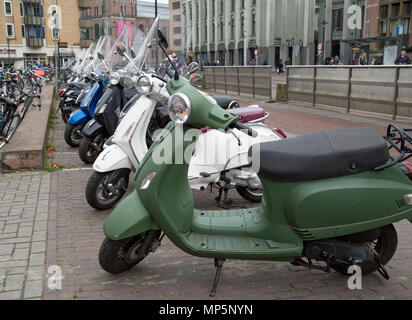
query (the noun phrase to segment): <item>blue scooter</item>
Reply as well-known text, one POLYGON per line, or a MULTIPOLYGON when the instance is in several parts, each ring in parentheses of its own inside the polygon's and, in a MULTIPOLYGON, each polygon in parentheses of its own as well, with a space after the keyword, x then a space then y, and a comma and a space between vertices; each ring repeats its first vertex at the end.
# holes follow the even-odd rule
POLYGON ((103 77, 102 74, 97 71, 92 72, 92 77, 95 82, 88 93, 81 102, 80 109, 72 113, 66 127, 64 134, 64 138, 67 144, 73 147, 79 147, 82 137, 82 131, 84 127, 94 116, 94 112, 99 100, 102 96, 108 83, 103 77))

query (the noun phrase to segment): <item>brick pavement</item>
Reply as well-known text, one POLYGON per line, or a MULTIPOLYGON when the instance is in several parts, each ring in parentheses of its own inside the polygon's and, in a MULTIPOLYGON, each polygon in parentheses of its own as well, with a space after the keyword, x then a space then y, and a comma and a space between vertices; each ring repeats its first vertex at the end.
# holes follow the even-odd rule
POLYGON ((49 199, 50 185, 50 174, 46 173, 20 173, 0 175, 0 299, 33 299, 41 298, 43 293, 43 280, 45 272, 44 268, 46 244, 49 199))

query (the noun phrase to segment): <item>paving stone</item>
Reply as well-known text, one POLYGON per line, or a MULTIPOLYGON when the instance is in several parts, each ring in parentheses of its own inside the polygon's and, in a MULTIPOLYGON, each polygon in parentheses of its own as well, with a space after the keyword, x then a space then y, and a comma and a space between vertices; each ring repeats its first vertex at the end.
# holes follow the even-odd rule
POLYGON ((26 273, 27 275, 27 280, 43 280, 45 276, 45 267, 43 266, 29 266, 26 273))
POLYGON ((46 242, 44 241, 35 241, 37 242, 32 242, 31 247, 31 253, 44 253, 46 249, 46 242))
POLYGON ((5 245, 0 245, 0 255, 11 255, 12 251, 13 251, 14 245, 12 244, 3 244, 5 245))
POLYGON ((40 266, 44 265, 45 255, 44 253, 35 253, 30 255, 29 264, 31 266, 40 266))
POLYGON ((29 253, 29 249, 15 249, 14 253, 13 254, 13 260, 28 260, 29 253))
POLYGON ((18 290, 22 290, 23 288, 25 277, 25 275, 23 274, 19 274, 17 275, 7 275, 5 285, 5 291, 11 291, 18 290))
POLYGON ((18 291, 1 292, 0 293, 0 300, 17 300, 21 298, 21 295, 22 291, 20 290, 16 290, 18 291))
POLYGON ((42 296, 43 288, 43 281, 41 280, 36 280, 34 281, 28 281, 25 283, 24 294, 24 298, 31 298, 40 297, 42 296))

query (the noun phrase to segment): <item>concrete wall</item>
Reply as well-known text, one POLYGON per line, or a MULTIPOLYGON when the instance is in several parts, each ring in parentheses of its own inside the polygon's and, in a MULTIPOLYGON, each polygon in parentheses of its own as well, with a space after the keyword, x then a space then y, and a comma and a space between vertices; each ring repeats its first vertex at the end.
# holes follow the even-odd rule
POLYGON ((288 101, 296 101, 309 103, 313 106, 322 105, 337 107, 349 112, 353 110, 373 112, 396 116, 412 117, 412 66, 333 66, 329 67, 319 66, 299 66, 287 67, 287 95, 288 101))

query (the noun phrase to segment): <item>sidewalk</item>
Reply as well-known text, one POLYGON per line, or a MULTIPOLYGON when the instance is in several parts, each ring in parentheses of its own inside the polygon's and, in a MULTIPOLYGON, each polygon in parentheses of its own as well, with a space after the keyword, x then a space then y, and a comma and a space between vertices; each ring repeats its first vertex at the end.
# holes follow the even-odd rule
POLYGON ((0 174, 0 299, 41 298, 43 294, 43 279, 46 271, 44 267, 46 246, 48 211, 50 187, 50 174, 39 172, 29 173, 0 174))

